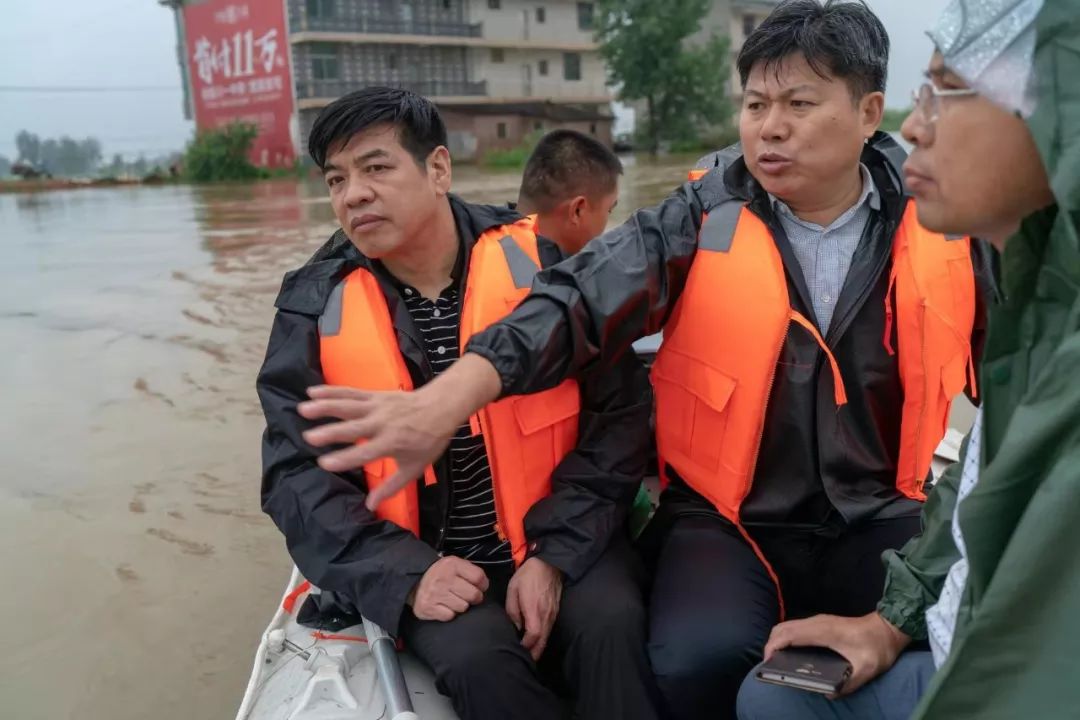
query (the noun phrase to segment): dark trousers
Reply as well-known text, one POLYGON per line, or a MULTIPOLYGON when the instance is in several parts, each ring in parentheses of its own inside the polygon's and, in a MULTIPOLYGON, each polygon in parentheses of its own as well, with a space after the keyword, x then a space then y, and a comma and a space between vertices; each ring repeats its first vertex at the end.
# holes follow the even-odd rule
MULTIPOLYGON (((759 662, 771 628, 781 619, 777 589, 761 561, 733 524, 716 513, 697 513, 676 518, 659 546, 650 603, 649 654, 661 693, 672 717, 679 720, 733 718, 739 686, 750 670, 759 662)), ((918 516, 873 521, 848 529, 836 538, 805 532, 753 532, 753 536, 780 579, 787 620, 822 613, 856 616, 872 612, 881 595, 885 572, 879 556, 885 549, 898 548, 920 530, 918 516)))
POLYGON ((646 614, 643 595, 643 569, 628 541, 619 536, 584 577, 564 587, 560 611, 539 668, 520 644, 520 635, 505 613, 504 602, 510 573, 489 573, 491 585, 484 602, 449 622, 420 621, 407 610, 400 630, 407 647, 433 669, 439 690, 450 697, 461 720, 550 720, 564 718, 570 714, 553 687, 564 690, 572 701, 573 717, 588 720, 618 718, 655 720, 657 696, 646 651, 646 614))

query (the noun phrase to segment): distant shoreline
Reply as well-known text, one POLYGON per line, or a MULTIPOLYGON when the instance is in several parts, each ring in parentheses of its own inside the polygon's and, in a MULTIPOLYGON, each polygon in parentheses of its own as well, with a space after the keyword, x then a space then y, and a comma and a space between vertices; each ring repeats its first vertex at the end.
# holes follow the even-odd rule
POLYGON ((0 180, 0 194, 16 194, 90 188, 106 188, 126 186, 162 185, 171 181, 160 179, 143 180, 139 179, 126 179, 108 178, 87 180, 63 178, 41 178, 29 180, 0 180))

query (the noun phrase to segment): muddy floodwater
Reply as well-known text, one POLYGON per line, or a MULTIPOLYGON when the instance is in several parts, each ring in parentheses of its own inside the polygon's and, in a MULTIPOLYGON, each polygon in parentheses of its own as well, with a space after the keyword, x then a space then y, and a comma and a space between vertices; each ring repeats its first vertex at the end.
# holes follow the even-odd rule
MULTIPOLYGON (((235 716, 260 634, 269 620, 291 567, 280 535, 259 509, 259 438, 263 422, 254 389, 282 273, 304 261, 335 228, 321 185, 283 181, 250 186, 117 188, 0 196, 0 567, 5 585, 0 597, 0 717, 16 720, 226 720, 235 716)), ((673 158, 657 163, 629 160, 614 221, 664 196, 679 183, 691 158, 673 158)), ((473 202, 503 202, 515 199, 519 175, 458 167, 454 190, 473 202)))

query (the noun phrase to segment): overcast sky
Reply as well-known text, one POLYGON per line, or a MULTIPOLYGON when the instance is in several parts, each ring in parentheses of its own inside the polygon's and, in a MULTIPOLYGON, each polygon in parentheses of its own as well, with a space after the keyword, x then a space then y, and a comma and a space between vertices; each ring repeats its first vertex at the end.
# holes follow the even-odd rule
MULTIPOLYGON (((183 121, 172 13, 153 0, 38 0, 30 1, 7 0, 0 11, 0 155, 15 156, 14 135, 23 127, 44 136, 95 136, 102 141, 106 158, 117 152, 132 156, 142 153, 152 156, 181 148, 192 131, 191 124, 183 121), (107 87, 120 85, 143 87, 136 91, 61 92, 53 90, 12 92, 11 86, 42 88, 107 87)), ((888 105, 903 108, 929 56, 931 45, 923 32, 945 5, 946 0, 868 0, 888 28, 892 41, 888 105)))

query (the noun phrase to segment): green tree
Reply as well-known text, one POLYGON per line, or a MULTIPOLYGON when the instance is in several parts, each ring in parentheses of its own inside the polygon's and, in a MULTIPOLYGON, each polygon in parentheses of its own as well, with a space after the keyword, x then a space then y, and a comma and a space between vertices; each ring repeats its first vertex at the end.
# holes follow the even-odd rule
POLYGON ((700 29, 701 20, 710 10, 710 0, 599 0, 597 10, 597 40, 608 66, 611 83, 620 86, 620 99, 627 101, 644 101, 646 106, 645 133, 650 151, 656 153, 662 140, 684 141, 692 137, 705 125, 729 125, 732 111, 727 95, 729 38, 714 36, 702 46, 693 46, 686 40, 700 29))
POLYGON ((101 141, 89 137, 79 141, 65 135, 58 139, 52 138, 42 139, 37 135, 24 130, 16 134, 17 159, 43 169, 51 174, 68 176, 92 174, 97 168, 102 156, 101 141))
POLYGON ((148 160, 144 155, 140 154, 136 160, 130 165, 131 172, 136 176, 141 178, 147 174, 150 166, 148 160))
POLYGON ((85 173, 93 172, 97 169, 103 157, 101 142, 95 138, 88 137, 79 142, 79 147, 81 154, 81 160, 84 166, 82 171, 85 173))
POLYGON ((83 174, 85 170, 85 164, 81 148, 78 142, 67 136, 60 137, 58 148, 58 156, 57 160, 60 174, 68 176, 79 175, 83 174))
POLYGON ((41 162, 40 151, 41 153, 41 141, 38 136, 22 129, 17 135, 15 139, 17 151, 17 161, 21 161, 36 166, 41 162))
POLYGON ((40 143, 39 163, 41 168, 45 171, 53 175, 58 175, 63 174, 60 161, 60 145, 58 141, 52 138, 47 138, 40 143))
POLYGON ((184 171, 188 178, 195 182, 213 182, 254 179, 261 176, 260 170, 249 161, 250 150, 258 134, 258 126, 251 124, 233 123, 220 128, 199 132, 188 146, 184 158, 184 171))
POLYGON ((118 177, 125 173, 126 165, 121 154, 116 153, 105 168, 105 173, 112 177, 118 177))

